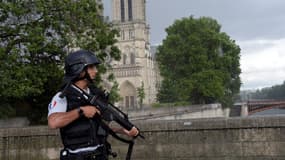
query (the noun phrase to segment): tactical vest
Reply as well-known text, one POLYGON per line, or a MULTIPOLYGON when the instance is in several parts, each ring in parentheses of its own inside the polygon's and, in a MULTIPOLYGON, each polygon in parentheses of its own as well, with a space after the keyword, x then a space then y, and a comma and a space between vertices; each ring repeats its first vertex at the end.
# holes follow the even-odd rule
MULTIPOLYGON (((86 116, 82 116, 72 122, 66 126, 60 129, 61 138, 64 146, 66 148, 73 150, 80 148, 83 148, 92 146, 96 146, 99 144, 107 144, 106 140, 108 135, 108 131, 102 128, 101 123, 102 123, 100 117, 95 115, 94 117, 90 119, 85 117, 86 116)), ((67 105, 67 112, 71 110, 76 109, 81 106, 89 105, 80 95, 76 94, 76 91, 71 86, 67 89, 66 93, 67 105)), ((94 90, 90 89, 90 92, 94 94, 94 90)))

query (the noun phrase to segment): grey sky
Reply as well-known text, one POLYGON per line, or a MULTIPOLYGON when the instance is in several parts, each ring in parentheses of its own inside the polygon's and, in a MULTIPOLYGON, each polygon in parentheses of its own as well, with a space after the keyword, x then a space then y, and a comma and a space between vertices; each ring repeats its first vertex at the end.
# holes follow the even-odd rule
MULTIPOLYGON (((283 41, 285 44, 285 1, 283 0, 147 0, 146 7, 147 19, 147 23, 150 24, 151 40, 151 45, 160 44, 166 36, 165 29, 169 26, 174 23, 175 20, 192 15, 197 18, 201 16, 207 16, 215 19, 222 25, 222 31, 227 33, 232 39, 236 40, 237 44, 241 46, 241 61, 243 89, 248 89, 259 88, 282 83, 285 79, 285 64, 282 65, 285 59, 281 59, 285 53, 285 47, 283 47, 283 41), (272 73, 271 70, 279 71, 277 73, 272 73), (275 65, 279 66, 279 68, 271 67, 275 65), (256 63, 255 59, 259 59, 260 61, 256 63), (259 67, 260 65, 266 67, 266 68, 259 67)), ((105 9, 105 15, 111 15, 111 0, 103 0, 105 9)))
MULTIPOLYGON (((277 38, 285 37, 285 11, 284 13, 285 4, 285 0, 213 0, 147 0, 147 21, 151 28, 151 43, 154 44, 160 43, 166 37, 165 28, 172 24, 175 20, 192 15, 196 17, 207 16, 214 18, 222 25, 222 30, 231 36, 234 40, 240 40, 266 38, 274 39, 277 38)), ((111 0, 103 0, 105 9, 105 15, 111 15, 111 0)))
POLYGON ((274 0, 270 1, 266 0, 194 0, 148 0, 147 7, 148 21, 151 25, 152 43, 159 43, 161 39, 165 37, 164 32, 159 28, 164 28, 174 22, 174 20, 183 17, 193 15, 196 17, 205 16, 209 16, 217 20, 222 26, 222 31, 227 32, 234 40, 240 40, 262 38, 278 38, 285 35, 285 24, 281 25, 280 22, 285 19, 284 9, 285 5, 285 1, 279 0, 274 0), (162 38, 154 38, 157 37, 161 37, 162 34, 162 38))

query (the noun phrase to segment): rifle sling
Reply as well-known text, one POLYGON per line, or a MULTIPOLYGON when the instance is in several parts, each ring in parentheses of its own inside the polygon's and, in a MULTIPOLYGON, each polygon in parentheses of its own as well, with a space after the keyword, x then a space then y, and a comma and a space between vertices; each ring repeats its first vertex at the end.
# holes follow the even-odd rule
POLYGON ((132 153, 134 144, 134 139, 130 140, 125 139, 117 135, 118 134, 114 132, 105 122, 101 121, 100 122, 102 127, 110 133, 113 137, 122 142, 129 144, 127 153, 126 158, 126 160, 130 160, 131 158, 132 153))

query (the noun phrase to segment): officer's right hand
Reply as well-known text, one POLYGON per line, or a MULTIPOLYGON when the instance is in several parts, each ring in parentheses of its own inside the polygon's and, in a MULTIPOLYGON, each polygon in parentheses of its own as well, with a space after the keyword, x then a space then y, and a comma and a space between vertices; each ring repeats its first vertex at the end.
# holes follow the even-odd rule
POLYGON ((100 112, 96 107, 92 106, 82 106, 84 107, 80 107, 83 111, 84 116, 88 118, 92 118, 93 117, 97 114, 101 115, 99 114, 102 114, 100 112))

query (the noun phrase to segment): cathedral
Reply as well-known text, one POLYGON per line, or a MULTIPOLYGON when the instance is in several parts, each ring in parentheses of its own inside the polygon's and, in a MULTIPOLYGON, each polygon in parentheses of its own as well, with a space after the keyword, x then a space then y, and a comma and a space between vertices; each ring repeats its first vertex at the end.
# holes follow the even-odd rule
POLYGON ((150 37, 149 26, 146 22, 146 0, 112 0, 112 21, 113 27, 119 31, 120 35, 117 39, 118 39, 117 46, 121 52, 121 60, 119 61, 112 62, 112 68, 111 72, 115 75, 116 80, 119 85, 119 93, 122 99, 118 104, 121 107, 125 109, 139 109, 141 106, 139 102, 140 98, 138 92, 138 88, 142 88, 145 95, 142 104, 148 106, 151 104, 156 102, 156 95, 160 80, 158 69, 155 59, 155 54, 152 47, 150 47, 150 37))

